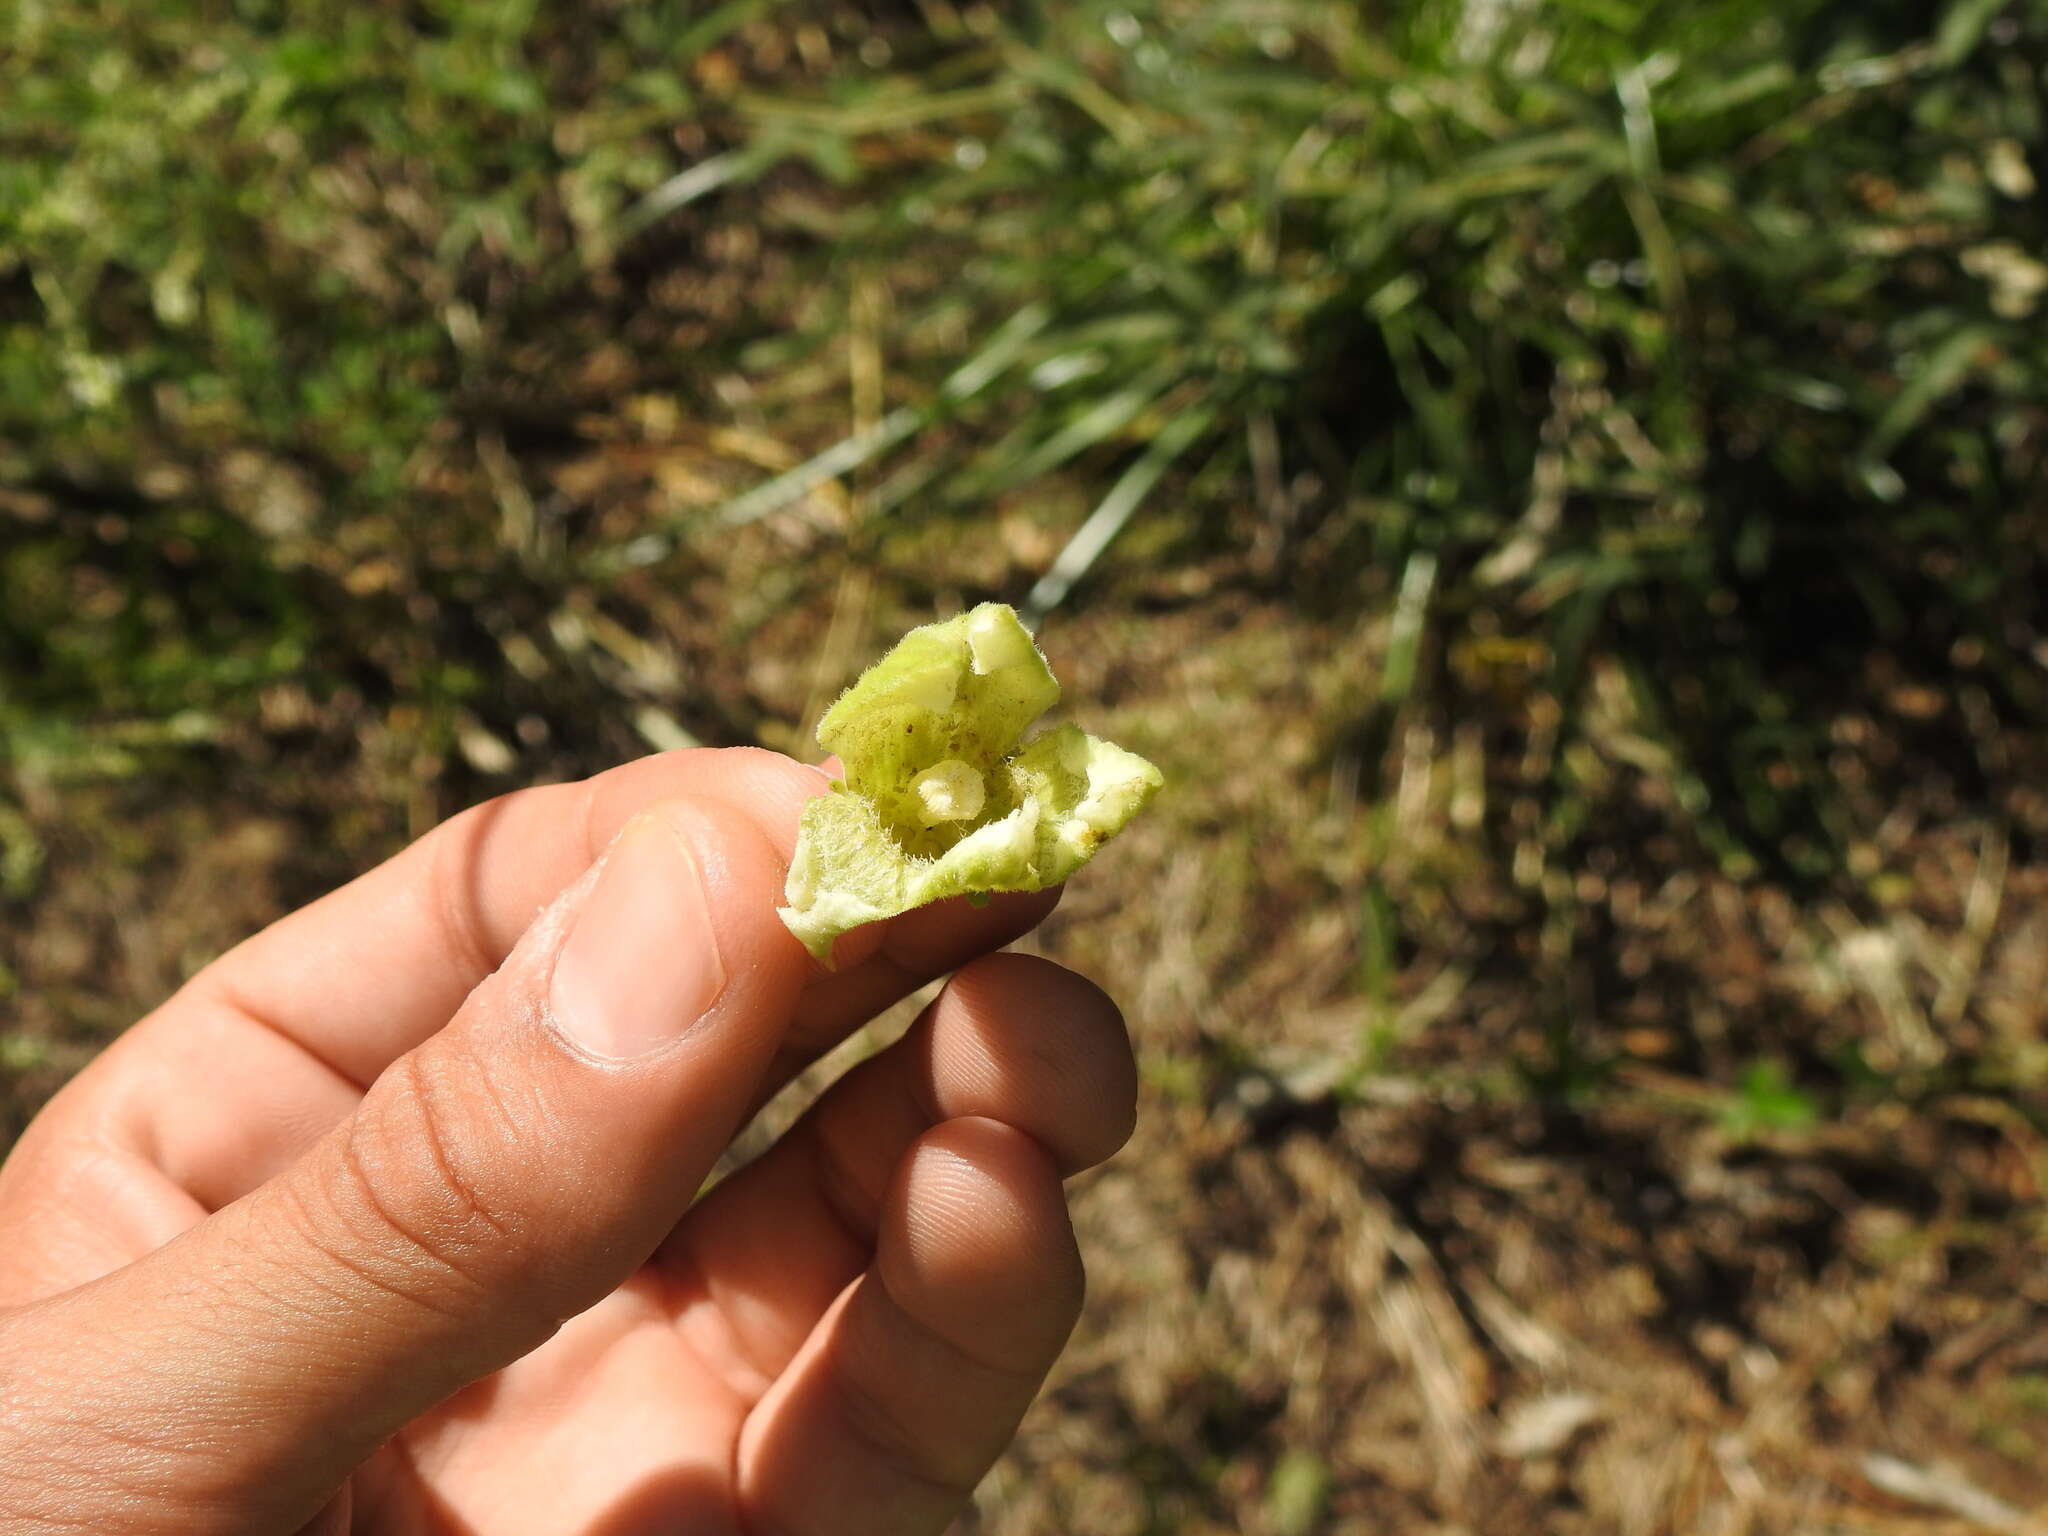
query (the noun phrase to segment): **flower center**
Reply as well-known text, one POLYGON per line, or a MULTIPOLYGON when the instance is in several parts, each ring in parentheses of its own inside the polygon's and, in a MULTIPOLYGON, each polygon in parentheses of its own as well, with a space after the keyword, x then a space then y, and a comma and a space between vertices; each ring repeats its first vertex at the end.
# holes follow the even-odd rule
POLYGON ((912 781, 912 789, 929 822, 954 822, 971 821, 981 813, 985 802, 985 788, 980 774, 969 763, 956 759, 947 759, 927 768, 912 781))

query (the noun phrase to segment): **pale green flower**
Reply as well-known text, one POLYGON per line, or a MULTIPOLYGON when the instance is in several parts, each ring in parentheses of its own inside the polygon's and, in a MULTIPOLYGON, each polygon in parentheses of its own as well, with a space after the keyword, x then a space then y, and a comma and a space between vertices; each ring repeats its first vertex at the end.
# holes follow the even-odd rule
POLYGON ((828 961, 837 935, 948 895, 1037 890, 1064 880, 1137 813, 1163 781, 1157 768, 1136 755, 1063 724, 1024 743, 1025 732, 1060 696, 1059 684, 1012 609, 986 603, 957 618, 915 629, 858 680, 823 716, 817 740, 842 761, 844 778, 805 808, 780 916, 814 954, 828 961))

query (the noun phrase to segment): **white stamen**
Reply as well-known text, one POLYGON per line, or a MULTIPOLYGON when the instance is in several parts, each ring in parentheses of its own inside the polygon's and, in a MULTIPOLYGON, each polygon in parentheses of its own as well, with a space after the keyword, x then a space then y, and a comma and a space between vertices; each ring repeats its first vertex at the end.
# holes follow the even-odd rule
POLYGON ((986 675, 997 670, 1029 661, 1035 649, 1030 635, 1007 610, 989 604, 971 617, 967 626, 967 639, 971 655, 972 670, 977 675, 986 675))
POLYGON ((947 822, 968 821, 979 815, 985 803, 985 789, 981 776, 971 765, 956 759, 948 759, 935 764, 917 776, 911 785, 930 820, 947 822))

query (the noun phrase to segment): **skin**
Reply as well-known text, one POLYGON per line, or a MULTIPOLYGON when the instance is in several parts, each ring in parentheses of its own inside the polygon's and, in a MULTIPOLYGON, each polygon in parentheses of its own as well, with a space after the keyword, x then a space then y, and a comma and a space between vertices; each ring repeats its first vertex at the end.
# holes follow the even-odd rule
POLYGON ((250 939, 202 972, 65 1087, 0 1167, 0 1531, 313 1532, 910 1536, 944 1529, 1008 1439, 1076 1320, 1083 1280, 1060 1181, 1114 1153, 1132 1126, 1136 1076, 1117 1009, 1089 982, 1041 959, 990 953, 1043 918, 1057 893, 932 906, 845 936, 827 973, 773 916, 803 800, 825 790, 825 774, 771 754, 740 750, 665 754, 577 784, 522 791, 456 817, 378 869, 250 939), (627 946, 625 994, 712 943, 725 981, 715 1003, 659 1049, 626 1062, 596 1059, 571 1039, 549 989, 566 935, 621 859, 602 860, 623 829, 677 872, 626 926, 677 938, 627 946), (953 978, 905 1038, 842 1078, 769 1153, 696 1199, 729 1137, 791 1075, 898 998, 948 971, 953 978))

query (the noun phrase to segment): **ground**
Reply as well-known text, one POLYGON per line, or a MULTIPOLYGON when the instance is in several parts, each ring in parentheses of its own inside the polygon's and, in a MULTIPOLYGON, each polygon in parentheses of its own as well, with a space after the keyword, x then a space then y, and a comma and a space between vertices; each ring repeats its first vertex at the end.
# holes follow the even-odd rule
MULTIPOLYGON (((2015 864, 1989 839, 1940 826, 1911 831, 1889 858, 1909 888, 1875 923, 1696 869, 1658 870, 1647 843, 1629 866, 1578 875, 1582 934, 1563 975, 1605 1060, 1599 1087, 1559 1095, 1531 1086, 1557 963, 1529 956, 1513 882, 1454 821, 1456 733, 1393 751, 1409 818, 1376 868, 1432 936, 1397 961, 1389 1020, 1359 995, 1357 922, 1369 830, 1323 739, 1372 637, 1314 625, 1270 599, 1210 595, 1145 614, 1088 610, 1047 633, 1081 719, 1159 758, 1174 784, 1159 808, 1084 874, 1032 947, 1081 967, 1123 1000, 1145 1069, 1137 1140, 1075 1194, 1092 1291, 1081 1333, 966 1529, 994 1532, 1662 1531, 2010 1529, 2048 1494, 2048 1287, 2041 1131, 1996 1091, 1932 1082, 1913 1103, 1876 1091, 1816 1110, 1762 1087, 1736 1100, 1700 1074, 1716 1040, 1857 1038, 1931 1065, 1946 1031, 1989 1029, 2038 1052, 2048 981, 2048 869, 2015 864)), ((49 845, 42 892, 10 934, 9 1124, 206 956, 399 840, 409 828, 368 760, 318 780, 248 743, 170 794, 148 783, 63 792, 36 816, 49 845)), ((800 719, 904 616, 863 579, 728 664, 771 717, 800 719)))

